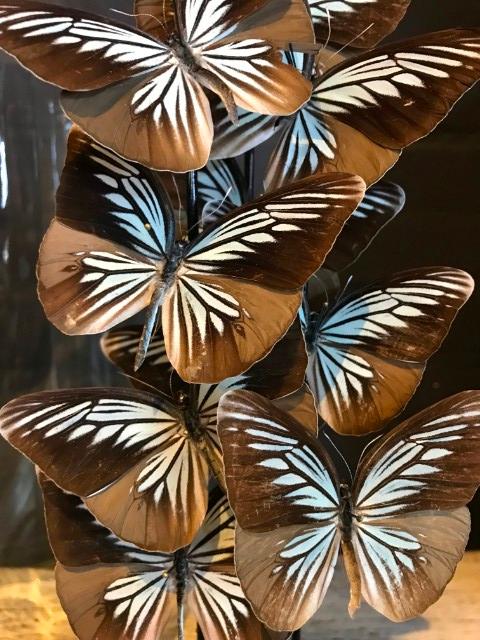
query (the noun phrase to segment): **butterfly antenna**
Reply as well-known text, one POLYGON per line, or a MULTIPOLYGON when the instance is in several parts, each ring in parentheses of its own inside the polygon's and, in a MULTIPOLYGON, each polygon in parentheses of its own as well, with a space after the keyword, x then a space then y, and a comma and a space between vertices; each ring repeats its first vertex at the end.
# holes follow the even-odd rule
POLYGON ((330 435, 329 435, 323 430, 322 435, 329 443, 335 452, 339 459, 341 459, 344 464, 346 470, 347 470, 349 479, 351 484, 353 484, 353 474, 351 469, 345 457, 340 450, 335 444, 332 439, 330 435))
POLYGON ((129 380, 129 382, 139 384, 146 388, 146 389, 151 390, 156 394, 161 393, 159 389, 156 386, 149 383, 143 380, 132 374, 124 373, 124 371, 121 375, 129 380))
POLYGON ((215 209, 204 217, 202 221, 203 222, 205 223, 208 219, 215 215, 222 207, 230 194, 232 190, 232 187, 230 186, 227 191, 225 195, 221 201, 215 209))
POLYGON ((344 296, 353 279, 353 275, 350 275, 343 286, 337 293, 335 297, 335 301, 333 306, 332 309, 336 309, 334 308, 340 303, 344 296))
POLYGON ((328 8, 326 8, 327 17, 328 23, 328 34, 325 42, 322 48, 326 49, 330 41, 332 33, 331 16, 330 12, 328 8))
POLYGON ((339 50, 335 51, 331 54, 327 60, 327 61, 334 57, 334 56, 339 54, 351 45, 358 39, 361 37, 369 30, 374 26, 373 22, 369 25, 353 38, 348 42, 342 46, 339 50))
MULTIPOLYGON (((166 29, 165 23, 161 21, 158 17, 152 14, 146 13, 131 13, 116 9, 111 9, 112 12, 129 17, 137 18, 138 17, 147 17, 151 18, 160 25, 165 31, 166 29)), ((164 1, 163 9, 164 19, 165 17, 165 3, 164 1)))
POLYGON ((178 185, 176 178, 174 174, 171 174, 171 178, 176 192, 177 200, 178 222, 177 221, 178 227, 182 232, 182 216, 183 208, 180 191, 178 185))
POLYGON ((329 307, 330 305, 330 298, 329 293, 327 287, 323 281, 317 273, 314 273, 311 277, 316 279, 319 282, 324 294, 325 302, 326 306, 329 307))

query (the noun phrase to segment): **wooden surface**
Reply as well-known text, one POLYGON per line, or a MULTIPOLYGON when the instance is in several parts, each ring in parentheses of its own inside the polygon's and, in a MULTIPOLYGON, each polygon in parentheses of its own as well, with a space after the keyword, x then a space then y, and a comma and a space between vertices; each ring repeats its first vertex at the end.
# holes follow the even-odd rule
MULTIPOLYGON (((339 567, 325 602, 316 618, 307 626, 302 634, 302 640, 450 640, 458 638, 462 640, 478 640, 480 636, 480 552, 470 552, 459 566, 456 574, 440 601, 431 607, 423 617, 403 624, 394 624, 386 620, 364 604, 354 620, 350 620, 346 612, 347 594, 346 581, 339 567)), ((52 570, 43 568, 39 569, 0 569, 0 640, 75 640, 57 600, 52 570)), ((173 636, 165 637, 161 640, 173 640, 173 636)))

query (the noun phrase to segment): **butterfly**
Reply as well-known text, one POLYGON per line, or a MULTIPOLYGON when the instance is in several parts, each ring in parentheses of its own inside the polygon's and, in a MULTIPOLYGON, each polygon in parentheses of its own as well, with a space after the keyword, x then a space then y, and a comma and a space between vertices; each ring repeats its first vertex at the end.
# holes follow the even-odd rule
POLYGON ((266 355, 294 321, 301 301, 301 290, 307 278, 320 267, 340 230, 363 196, 364 182, 355 176, 339 175, 309 179, 241 207, 207 228, 192 242, 176 242, 175 215, 157 174, 141 166, 132 164, 94 142, 75 128, 70 134, 68 155, 58 191, 56 216, 47 231, 40 250, 38 264, 39 297, 48 318, 58 329, 70 335, 102 333, 146 308, 147 312, 136 368, 142 364, 161 306, 162 324, 168 358, 183 379, 192 382, 215 382, 240 374, 266 355))
POLYGON ((167 351, 159 333, 154 338, 143 368, 138 372, 134 371, 135 347, 142 329, 138 327, 119 329, 103 337, 102 346, 109 358, 129 375, 137 389, 105 388, 75 389, 35 393, 13 400, 0 411, 0 430, 9 442, 29 458, 60 487, 83 498, 87 506, 102 523, 121 537, 145 549, 173 552, 191 543, 204 519, 208 501, 208 484, 212 473, 223 484, 223 464, 217 430, 217 408, 220 397, 228 389, 251 388, 279 401, 279 406, 290 412, 314 431, 317 424, 317 415, 312 396, 303 386, 307 358, 301 330, 297 322, 266 358, 241 376, 212 385, 195 385, 184 383, 172 369, 165 356, 167 351))
POLYGON ((367 48, 374 47, 390 33, 394 31, 400 21, 404 16, 412 0, 307 0, 311 13, 317 41, 336 43, 359 48, 367 48))
POLYGON ((470 275, 461 270, 444 267, 424 267, 398 273, 358 290, 346 291, 330 304, 325 304, 310 311, 307 298, 300 315, 304 329, 309 357, 306 379, 315 398, 319 414, 333 429, 342 434, 359 435, 380 429, 387 421, 400 412, 412 396, 422 377, 427 361, 438 349, 446 336, 455 317, 472 293, 474 284, 470 275))
POLYGON ((373 442, 361 458, 353 481, 346 469, 334 463, 335 456, 330 442, 324 433, 318 441, 295 420, 257 394, 245 390, 224 394, 219 407, 219 434, 223 449, 229 501, 237 519, 236 542, 236 564, 238 576, 256 615, 271 628, 291 630, 301 628, 320 606, 330 583, 341 545, 351 591, 349 610, 352 616, 363 599, 381 614, 394 621, 402 621, 419 615, 440 597, 464 552, 470 528, 469 512, 466 506, 480 483, 480 391, 467 391, 443 400, 412 417, 373 442))
POLYGON ((62 104, 67 115, 96 140, 127 158, 155 169, 183 172, 202 167, 208 161, 213 135, 212 119, 206 89, 220 96, 229 111, 232 120, 236 120, 236 105, 266 114, 291 114, 309 98, 311 84, 294 69, 284 64, 275 49, 286 44, 287 30, 292 40, 309 44, 314 40, 310 18, 302 0, 270 0, 241 2, 241 7, 232 0, 198 0, 137 2, 136 12, 150 14, 147 21, 141 19, 142 30, 77 10, 29 0, 18 0, 0 6, 0 46, 38 77, 63 89, 62 104))
MULTIPOLYGON (((216 111, 217 133, 213 157, 220 158, 237 155, 267 139, 274 133, 280 134, 268 163, 265 185, 268 190, 317 172, 344 171, 358 174, 369 184, 376 182, 398 159, 404 148, 431 132, 448 113, 455 103, 480 77, 480 29, 454 29, 419 36, 358 54, 336 63, 336 56, 325 51, 318 55, 313 71, 313 91, 311 99, 292 117, 276 119, 240 111, 238 127, 234 128, 225 120, 224 111, 216 111), (252 133, 248 136, 243 134, 248 127, 252 133)), ((310 78, 312 64, 309 56, 286 52, 286 58, 310 78)))
POLYGON ((147 552, 118 538, 96 521, 79 498, 62 491, 50 480, 41 474, 40 481, 44 496, 46 520, 50 543, 57 561, 55 573, 58 594, 73 630, 80 640, 111 640, 116 637, 131 640, 178 637, 182 639, 197 622, 205 637, 214 640, 260 640, 285 638, 287 634, 272 633, 256 619, 235 574, 233 551, 235 521, 226 499, 217 488, 210 492, 209 509, 204 522, 195 539, 189 546, 172 554, 147 552))

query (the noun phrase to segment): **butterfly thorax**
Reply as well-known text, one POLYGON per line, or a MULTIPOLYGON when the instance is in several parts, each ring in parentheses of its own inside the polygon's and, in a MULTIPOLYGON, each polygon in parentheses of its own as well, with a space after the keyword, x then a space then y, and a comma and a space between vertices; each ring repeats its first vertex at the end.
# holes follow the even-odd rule
POLYGON ((321 328, 323 321, 323 314, 315 312, 311 312, 308 318, 307 327, 305 333, 305 341, 308 353, 310 354, 315 352, 316 347, 322 339, 321 328))
POLYGON ((353 512, 352 503, 352 498, 350 488, 347 484, 340 484, 340 529, 342 536, 342 540, 345 542, 350 542, 352 535, 353 512))
POLYGON ((189 437, 194 441, 198 442, 203 440, 204 432, 202 426, 200 417, 195 399, 191 397, 191 395, 183 391, 181 391, 178 396, 178 404, 182 407, 185 425, 189 437))
POLYGON ((174 563, 175 578, 177 599, 178 617, 179 620, 183 620, 185 596, 187 588, 188 574, 189 570, 188 559, 188 547, 177 550, 174 552, 173 565, 174 563))
POLYGON ((187 67, 191 71, 195 71, 200 69, 200 66, 194 52, 192 50, 189 45, 185 42, 176 34, 173 34, 169 40, 168 43, 173 53, 177 60, 187 67))
POLYGON ((177 273, 182 261, 186 244, 185 242, 177 242, 174 246, 168 257, 163 269, 162 276, 162 280, 166 289, 170 288, 174 283, 177 273))

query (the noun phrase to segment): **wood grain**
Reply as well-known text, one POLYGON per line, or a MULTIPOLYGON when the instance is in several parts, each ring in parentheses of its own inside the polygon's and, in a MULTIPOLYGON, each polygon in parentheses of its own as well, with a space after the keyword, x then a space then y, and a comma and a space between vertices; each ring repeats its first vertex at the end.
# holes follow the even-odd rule
MULTIPOLYGON (((324 605, 317 616, 303 631, 302 640, 426 640, 450 640, 459 636, 464 640, 478 640, 480 625, 480 552, 470 552, 460 564, 456 574, 440 601, 431 607, 423 617, 406 623, 394 624, 377 614, 364 604, 354 620, 350 620, 346 612, 347 596, 346 582, 342 569, 338 568, 324 605)), ((56 598, 53 574, 51 568, 10 569, 0 569, 0 640, 74 640, 74 636, 56 598)), ((161 640, 174 640, 175 636, 173 631, 161 640)))

